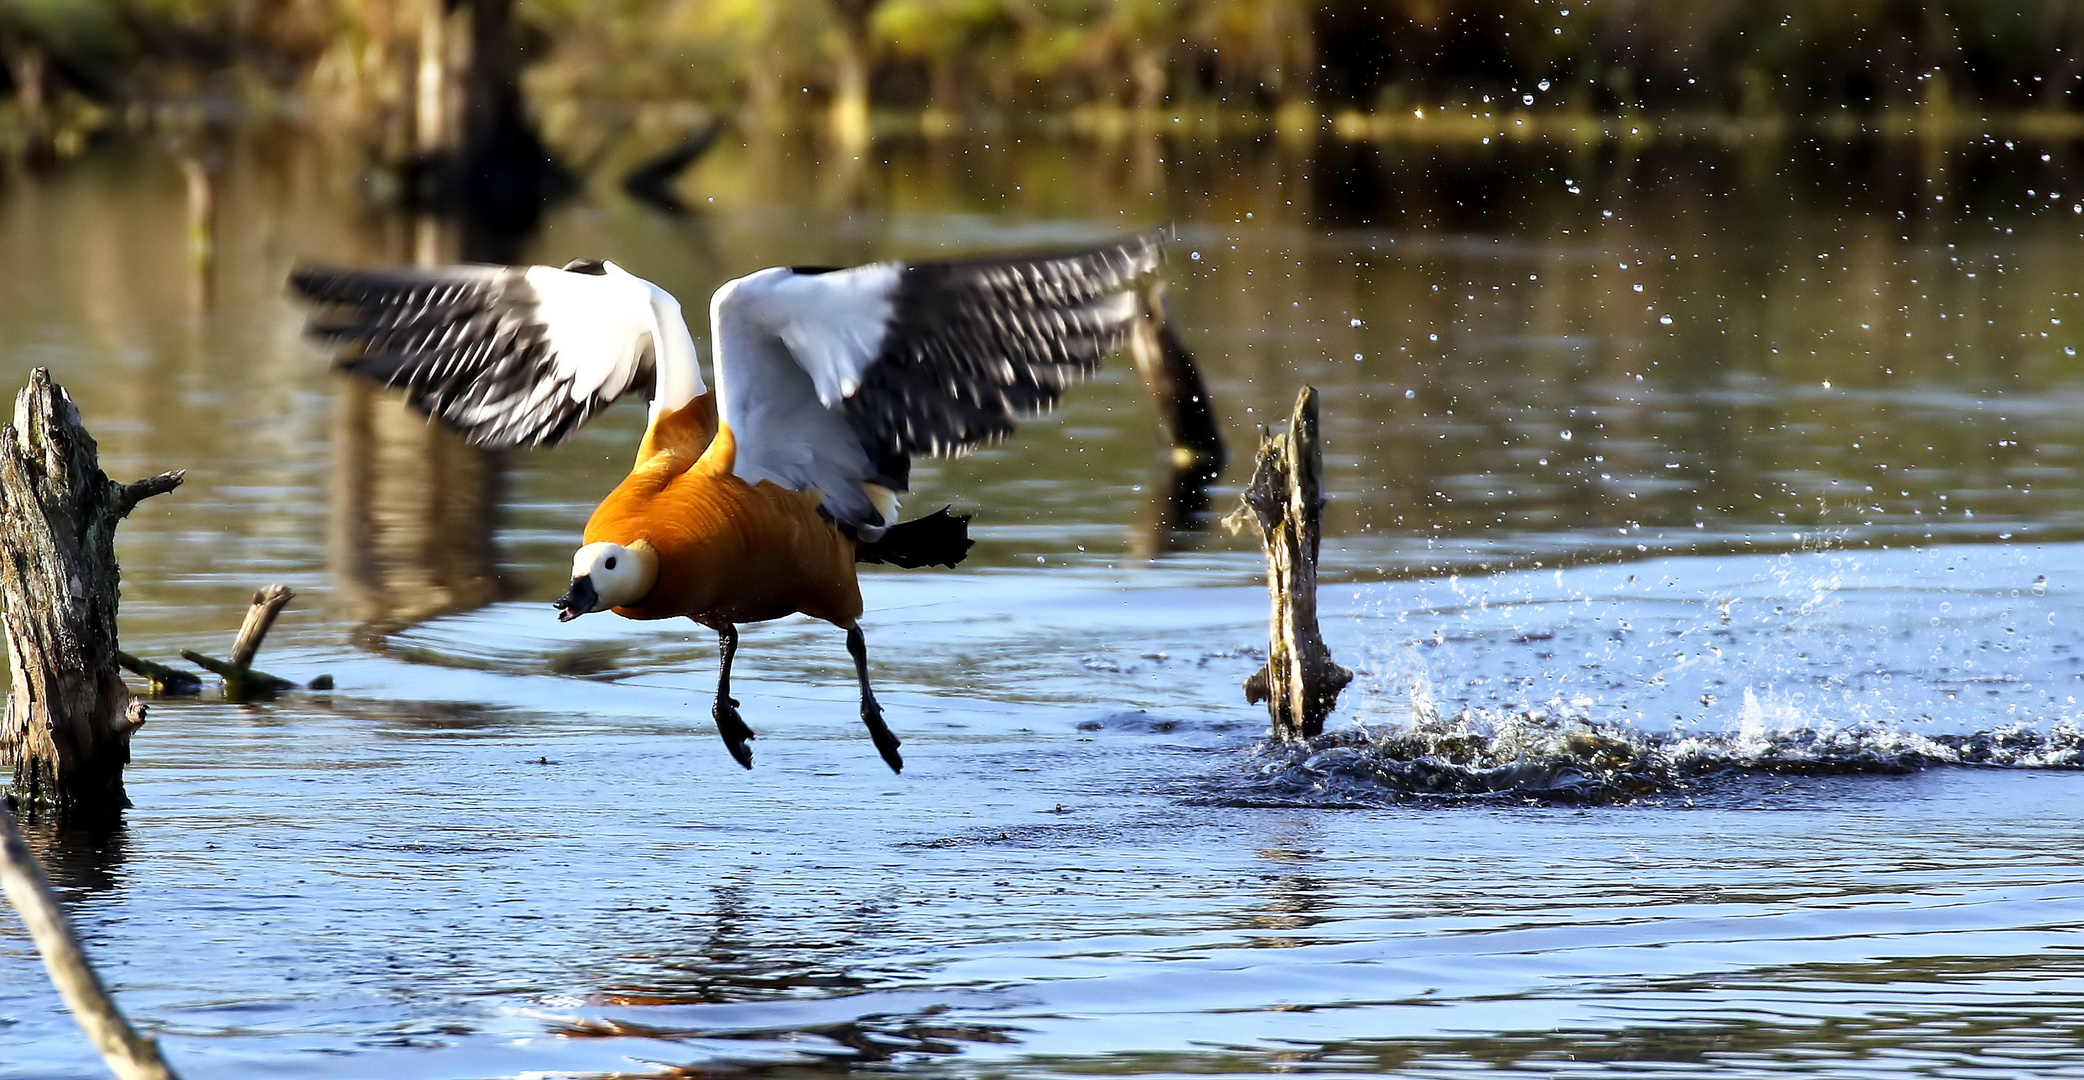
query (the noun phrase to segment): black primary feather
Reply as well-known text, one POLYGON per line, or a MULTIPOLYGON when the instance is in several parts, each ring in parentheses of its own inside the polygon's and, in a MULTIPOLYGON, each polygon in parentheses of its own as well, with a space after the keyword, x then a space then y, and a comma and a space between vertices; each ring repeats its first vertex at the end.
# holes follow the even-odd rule
POLYGON ((889 564, 908 569, 937 565, 953 568, 963 561, 973 544, 967 533, 971 515, 954 515, 945 507, 932 514, 891 525, 878 540, 857 544, 856 562, 889 564))
MULTIPOLYGON (((307 328, 317 337, 347 347, 337 362, 344 370, 405 391, 413 407, 448 424, 476 444, 493 449, 558 443, 613 399, 595 396, 574 400, 570 372, 559 370, 537 313, 537 296, 521 269, 493 265, 372 270, 308 268, 292 272, 291 286, 321 306, 307 328)), ((649 386, 650 362, 648 356, 631 382, 649 386)))
POLYGON ((907 265, 891 297, 893 308, 879 352, 844 405, 849 422, 884 473, 899 473, 895 461, 912 454, 948 455, 1011 433, 1017 417, 1053 406, 1072 382, 1094 371, 1104 356, 1123 344, 1141 310, 1127 296, 1161 267, 1164 233, 1154 231, 1105 248, 1074 252, 907 265))

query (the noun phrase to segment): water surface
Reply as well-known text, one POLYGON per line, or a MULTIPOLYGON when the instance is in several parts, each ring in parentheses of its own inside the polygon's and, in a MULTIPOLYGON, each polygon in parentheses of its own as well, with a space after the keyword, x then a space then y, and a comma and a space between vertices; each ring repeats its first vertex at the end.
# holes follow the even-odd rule
MULTIPOLYGON (((911 507, 976 509, 977 552, 959 572, 871 573, 867 630, 880 691, 910 766, 893 778, 860 733, 841 636, 803 620, 748 629, 734 687, 759 738, 753 772, 732 766, 707 720, 714 642, 696 626, 550 617, 577 529, 629 460, 642 410, 624 405, 559 450, 485 458, 326 370, 281 282, 297 262, 461 258, 476 241, 361 201, 352 163, 294 131, 219 136, 214 263, 191 258, 179 169, 151 142, 109 144, 51 174, 0 184, 0 375, 12 386, 41 364, 71 389, 118 479, 187 467, 187 485, 147 504, 122 529, 124 646, 152 658, 225 647, 254 586, 283 580, 300 593, 262 657, 270 671, 337 685, 261 705, 160 701, 137 742, 122 830, 33 836, 122 1002, 189 1076, 474 1077, 866 1068, 961 1076, 1600 1069, 1609 1073, 2056 1074, 2079 1052, 2082 775, 2059 767, 2079 717, 2084 369, 2075 356, 2084 277, 2084 194, 2074 147, 1993 142, 1438 148, 1174 141, 893 143, 858 167, 786 138, 724 147, 689 175, 681 218, 600 191, 555 207, 512 257, 607 256, 691 299, 754 268, 1081 242, 1172 222, 1171 304, 1219 399, 1237 458, 1212 499, 1227 508, 1255 435, 1307 382, 1323 391, 1327 458, 1326 635, 1359 677, 1334 728, 1392 734, 1428 714, 1487 740, 1526 724, 1718 745, 1729 765, 1636 798, 1584 803, 1402 791, 1346 757, 1283 758, 1236 687, 1262 660, 1266 600, 1251 539, 1166 529, 1161 433, 1134 374, 1119 363, 1008 443, 918 469, 911 507), (2042 748, 2011 767, 1910 767, 2031 732, 2042 748), (1839 775, 1831 747, 1867 754, 1881 770, 1839 775)), ((99 1076, 14 924, 0 925, 0 1078, 99 1076)))

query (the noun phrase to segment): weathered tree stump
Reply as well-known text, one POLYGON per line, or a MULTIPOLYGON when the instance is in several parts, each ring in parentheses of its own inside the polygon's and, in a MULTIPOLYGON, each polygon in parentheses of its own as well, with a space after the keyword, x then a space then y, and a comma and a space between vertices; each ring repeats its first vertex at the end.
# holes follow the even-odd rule
POLYGON ((1266 553, 1272 609, 1268 662, 1243 684, 1248 703, 1268 703, 1274 740, 1295 741, 1318 736, 1341 691, 1353 678, 1352 672, 1334 662, 1320 635, 1316 606, 1316 570, 1321 534, 1321 454, 1318 438, 1316 390, 1306 386, 1298 396, 1287 434, 1263 431, 1252 479, 1243 494, 1243 505, 1224 522, 1235 533, 1248 521, 1257 526, 1266 553))
POLYGON ((15 795, 27 811, 49 808, 62 815, 104 816, 128 805, 121 782, 131 733, 143 723, 144 707, 133 700, 115 664, 119 574, 112 543, 116 526, 143 499, 176 489, 184 475, 174 471, 125 485, 112 482, 98 467, 98 449, 69 396, 39 367, 16 399, 13 423, 0 428, 0 591, 13 685, 0 726, 0 768, 11 768, 15 795))

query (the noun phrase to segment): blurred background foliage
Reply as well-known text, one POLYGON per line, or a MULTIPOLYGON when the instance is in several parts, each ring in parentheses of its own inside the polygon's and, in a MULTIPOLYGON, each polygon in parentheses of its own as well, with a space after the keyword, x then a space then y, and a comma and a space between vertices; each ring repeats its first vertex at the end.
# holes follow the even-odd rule
MULTIPOLYGON (((876 107, 996 112, 1205 104, 1271 112, 1289 103, 1366 110, 1479 101, 1485 94, 1589 110, 1695 110, 1744 114, 1950 102, 1991 108, 2071 110, 2084 69, 2084 5, 2072 0, 1769 0, 1024 0, 474 0, 500 8, 519 26, 533 95, 610 102, 691 102, 722 111, 785 114, 829 101, 851 21, 861 15, 870 99, 876 107)), ((412 62, 425 0, 0 0, 0 44, 14 101, 32 108, 70 94, 97 104, 176 98, 238 103, 273 94, 324 110, 348 99, 403 94, 385 67, 412 62)))
POLYGON ((2077 126, 2084 75, 2084 0, 1714 0, 667 0, 0 0, 0 147, 66 150, 121 118, 295 116, 359 145, 380 161, 408 162, 463 139, 497 86, 520 86, 526 110, 560 158, 579 162, 634 126, 685 131, 706 117, 767 129, 821 124, 857 148, 874 131, 946 132, 1038 123, 1099 131, 1181 117, 1368 138, 1424 130, 1443 136, 1497 134, 1499 117, 1518 117, 1519 133, 1602 118, 1660 116, 1747 123, 1814 116, 1940 130, 2002 114, 2077 126))

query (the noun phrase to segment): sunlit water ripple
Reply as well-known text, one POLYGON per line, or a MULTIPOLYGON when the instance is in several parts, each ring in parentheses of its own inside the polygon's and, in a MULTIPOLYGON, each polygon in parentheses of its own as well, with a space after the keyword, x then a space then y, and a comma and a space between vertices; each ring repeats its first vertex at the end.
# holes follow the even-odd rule
MULTIPOLYGON (((191 1077, 431 1078, 871 1069, 964 1077, 1596 1069, 1607 1074, 2061 1076, 2084 1047, 2077 693, 2084 669, 2074 347, 2084 260, 2074 223, 2000 235, 2009 185, 2046 184, 2031 153, 1954 198, 1962 217, 1898 225, 1893 206, 1806 203, 1809 177, 1842 173, 1828 148, 1788 147, 1787 176, 1746 189, 1708 148, 1646 159, 1609 185, 1567 153, 1500 162, 1341 148, 1297 176, 1272 148, 1185 145, 1173 204, 1083 174, 1105 147, 1030 149, 938 171, 934 148, 896 147, 888 176, 927 185, 913 208, 859 215, 829 202, 811 161, 724 150, 695 177, 726 209, 671 222, 618 202, 582 202, 551 215, 531 257, 609 254, 692 295, 751 266, 1098 237, 1128 218, 1182 222, 1173 298, 1242 448, 1305 380, 1325 390, 1330 485, 1322 608, 1331 649, 1360 675, 1322 744, 1271 748, 1238 686, 1263 660, 1266 599, 1251 541, 1153 528, 1164 475, 1140 388, 1118 369, 1007 445, 920 469, 915 507, 978 507, 978 554, 961 572, 870 575, 868 630, 881 695, 910 763, 893 778, 862 737, 840 636, 800 619, 746 630, 734 687, 759 738, 753 772, 731 765, 707 718, 715 646, 699 628, 591 618, 561 627, 546 608, 590 502, 625 467, 637 411, 616 411, 563 450, 485 464, 327 377, 279 286, 293 259, 403 260, 408 228, 367 217, 266 142, 230 148, 213 307, 188 291, 178 181, 147 148, 112 147, 57 176, 0 190, 7 250, 42 254, 46 272, 0 282, 0 357, 11 380, 41 362, 72 387, 119 478, 186 464, 191 481, 123 526, 125 647, 155 658, 228 639, 253 585, 283 579, 301 593, 262 656, 272 672, 336 685, 258 705, 156 701, 128 775, 134 807, 114 835, 33 834, 120 999, 191 1077), (1355 228, 1340 190, 1362 172, 1401 178, 1398 218, 1355 228), (976 213, 1014 167, 1035 204, 976 213), (1562 167, 1604 202, 1547 190, 1562 167)), ((0 1078, 70 1080, 101 1075, 13 923, 0 923, 0 1078)))

